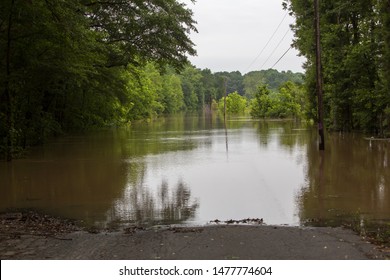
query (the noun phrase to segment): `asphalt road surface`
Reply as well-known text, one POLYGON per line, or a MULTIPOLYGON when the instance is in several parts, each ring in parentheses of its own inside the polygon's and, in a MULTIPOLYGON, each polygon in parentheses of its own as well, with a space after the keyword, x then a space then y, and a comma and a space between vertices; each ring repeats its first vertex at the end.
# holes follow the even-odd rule
POLYGON ((340 260, 387 259, 386 255, 372 244, 369 243, 352 231, 340 228, 322 228, 266 226, 252 226, 220 225, 195 228, 184 227, 164 229, 153 229, 145 230, 131 229, 126 232, 100 233, 75 232, 58 236, 45 236, 23 235, 16 238, 8 238, 0 242, 0 259, 37 259, 94 260, 98 259, 117 260, 170 260, 174 259, 185 260, 340 260))

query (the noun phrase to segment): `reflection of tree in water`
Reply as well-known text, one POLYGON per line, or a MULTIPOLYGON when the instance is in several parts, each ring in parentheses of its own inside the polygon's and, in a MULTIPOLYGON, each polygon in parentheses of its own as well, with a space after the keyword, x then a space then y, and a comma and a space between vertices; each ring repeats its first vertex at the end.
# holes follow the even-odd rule
POLYGON ((181 222, 194 218, 197 208, 198 210, 199 204, 197 201, 191 202, 191 192, 189 188, 181 181, 179 181, 172 193, 172 195, 169 195, 169 187, 167 182, 163 181, 160 188, 159 199, 161 204, 160 207, 160 213, 161 221, 169 224, 181 222))
POLYGON ((110 213, 118 219, 132 224, 143 225, 166 224, 179 224, 189 220, 195 217, 196 212, 199 207, 199 203, 191 198, 191 189, 183 182, 180 180, 174 188, 170 188, 167 182, 163 181, 158 189, 155 193, 143 185, 143 182, 137 186, 132 186, 127 189, 122 199, 116 203, 114 213, 110 213))
MULTIPOLYGON (((334 133, 328 135, 328 148, 322 155, 318 151, 318 144, 313 140, 307 149, 306 183, 298 197, 299 213, 300 219, 303 223, 311 225, 339 225, 362 216, 375 220, 388 220, 390 212, 390 186, 389 157, 389 143, 380 141, 371 143, 358 134, 338 134, 334 133)), ((317 135, 313 135, 315 140, 317 135)))
POLYGON ((305 146, 311 137, 311 134, 316 132, 309 126, 302 124, 289 120, 283 120, 273 121, 261 120, 253 123, 253 127, 256 129, 259 136, 260 145, 266 147, 271 143, 277 143, 278 147, 287 151, 287 152, 291 152, 295 151, 297 147, 301 147, 305 146))

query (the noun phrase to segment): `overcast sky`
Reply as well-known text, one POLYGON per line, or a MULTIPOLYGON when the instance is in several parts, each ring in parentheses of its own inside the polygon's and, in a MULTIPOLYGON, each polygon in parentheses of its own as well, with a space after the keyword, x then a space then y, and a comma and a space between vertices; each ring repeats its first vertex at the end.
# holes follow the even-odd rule
MULTIPOLYGON (((198 68, 209 68, 212 72, 225 71, 239 71, 243 74, 251 71, 271 68, 289 48, 293 39, 293 33, 288 26, 294 22, 293 18, 286 14, 282 7, 282 0, 197 0, 194 6, 190 0, 182 0, 193 11, 199 33, 192 34, 191 38, 195 44, 198 53, 197 57, 190 57, 190 61, 198 68)), ((274 68, 280 71, 285 70, 290 70, 294 72, 303 72, 302 65, 305 59, 298 56, 296 49, 291 49, 274 68)))

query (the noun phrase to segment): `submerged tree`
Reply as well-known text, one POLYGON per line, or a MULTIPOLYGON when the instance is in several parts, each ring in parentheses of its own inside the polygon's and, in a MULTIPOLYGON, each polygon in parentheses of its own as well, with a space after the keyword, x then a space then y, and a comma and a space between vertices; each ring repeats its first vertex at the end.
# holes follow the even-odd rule
MULTIPOLYGON (((228 94, 226 98, 226 112, 229 114, 244 114, 247 107, 247 102, 246 98, 241 96, 238 92, 234 92, 229 94, 228 94)), ((224 112, 225 102, 224 97, 220 99, 218 106, 220 111, 224 112)))
POLYGON ((268 112, 269 112, 270 108, 272 108, 272 100, 270 97, 271 92, 270 91, 265 85, 260 85, 255 93, 255 97, 252 101, 251 106, 251 116, 254 118, 264 118, 269 116, 268 112))

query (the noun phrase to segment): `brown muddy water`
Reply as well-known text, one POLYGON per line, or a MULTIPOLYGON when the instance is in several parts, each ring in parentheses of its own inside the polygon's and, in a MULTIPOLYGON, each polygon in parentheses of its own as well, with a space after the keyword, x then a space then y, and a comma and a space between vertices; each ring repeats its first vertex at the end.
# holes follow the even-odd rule
POLYGON ((246 118, 231 118, 226 122, 215 116, 174 116, 147 123, 134 124, 131 128, 106 130, 79 136, 67 136, 31 150, 28 157, 10 162, 0 162, 0 211, 15 209, 32 209, 55 215, 84 221, 86 225, 105 226, 136 224, 148 225, 165 224, 176 224, 203 225, 212 220, 236 220, 262 218, 266 224, 298 225, 308 223, 337 225, 349 219, 364 219, 389 222, 390 218, 390 174, 389 170, 390 142, 369 140, 360 134, 327 134, 326 152, 321 154, 317 147, 317 133, 314 127, 305 127, 290 121, 256 121, 246 118))

